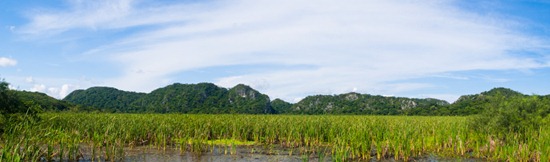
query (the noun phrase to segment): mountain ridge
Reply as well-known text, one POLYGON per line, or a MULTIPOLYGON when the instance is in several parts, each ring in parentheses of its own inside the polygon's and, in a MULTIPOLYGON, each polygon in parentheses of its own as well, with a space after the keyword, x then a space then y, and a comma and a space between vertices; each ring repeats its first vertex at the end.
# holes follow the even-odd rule
POLYGON ((443 100, 432 98, 413 98, 363 94, 354 92, 332 95, 316 95, 308 96, 296 103, 290 103, 280 99, 270 100, 269 96, 263 94, 247 85, 239 84, 231 88, 224 88, 211 83, 183 84, 179 82, 153 90, 149 93, 140 93, 120 90, 110 87, 92 87, 85 90, 76 90, 62 100, 75 105, 83 105, 98 110, 110 112, 121 112, 140 113, 144 112, 155 113, 207 113, 211 114, 224 113, 251 114, 357 114, 384 115, 469 115, 476 114, 482 111, 483 105, 494 101, 495 96, 514 97, 522 97, 527 96, 511 89, 499 87, 476 94, 462 96, 456 101, 452 103, 443 100))

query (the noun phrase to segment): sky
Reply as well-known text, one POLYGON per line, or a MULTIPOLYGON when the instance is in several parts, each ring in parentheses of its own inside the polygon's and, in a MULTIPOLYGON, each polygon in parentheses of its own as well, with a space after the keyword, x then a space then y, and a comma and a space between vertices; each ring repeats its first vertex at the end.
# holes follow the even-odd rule
POLYGON ((278 98, 295 103, 308 95, 329 95, 353 92, 377 95, 422 98, 437 98, 453 102, 462 95, 479 93, 497 87, 506 87, 527 94, 550 95, 550 1, 542 0, 373 0, 199 0, 50 0, 46 1, 26 0, 0 0, 0 77, 11 84, 12 89, 41 92, 60 99, 77 89, 84 89, 95 86, 107 86, 128 91, 147 92, 175 83, 193 83, 210 82, 222 87, 229 88, 241 83, 249 85, 274 99, 278 98))

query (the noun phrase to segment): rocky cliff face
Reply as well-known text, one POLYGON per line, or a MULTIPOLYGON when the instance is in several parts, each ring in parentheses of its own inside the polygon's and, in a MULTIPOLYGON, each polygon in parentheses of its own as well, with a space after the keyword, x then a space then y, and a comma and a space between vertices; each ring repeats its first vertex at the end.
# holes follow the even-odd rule
POLYGON ((231 107, 240 109, 246 112, 251 112, 255 114, 268 113, 272 113, 276 112, 271 108, 270 100, 268 96, 257 91, 248 86, 243 84, 239 84, 229 90, 228 95, 228 100, 231 107))

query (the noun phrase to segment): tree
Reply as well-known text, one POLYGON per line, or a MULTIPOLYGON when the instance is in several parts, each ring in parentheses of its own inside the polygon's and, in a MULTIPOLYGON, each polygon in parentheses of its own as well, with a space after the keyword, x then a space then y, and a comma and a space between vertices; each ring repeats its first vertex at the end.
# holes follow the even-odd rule
POLYGON ((23 104, 12 91, 9 90, 9 83, 5 82, 3 79, 1 82, 0 80, 0 113, 4 116, 8 114, 16 113, 21 112, 22 108, 23 108, 23 104))

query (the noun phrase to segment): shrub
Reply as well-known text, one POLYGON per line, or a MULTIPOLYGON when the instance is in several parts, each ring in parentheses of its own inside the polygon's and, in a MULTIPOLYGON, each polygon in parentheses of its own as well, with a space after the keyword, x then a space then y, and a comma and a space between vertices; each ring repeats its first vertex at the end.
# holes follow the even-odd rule
POLYGON ((497 101, 486 105, 487 106, 484 112, 474 117, 471 124, 472 128, 485 133, 490 134, 505 140, 511 135, 521 138, 524 138, 528 135, 532 136, 532 133, 538 133, 539 129, 544 125, 550 109, 550 103, 548 99, 540 96, 532 96, 528 97, 517 97, 506 99, 504 97, 500 97, 497 101))

